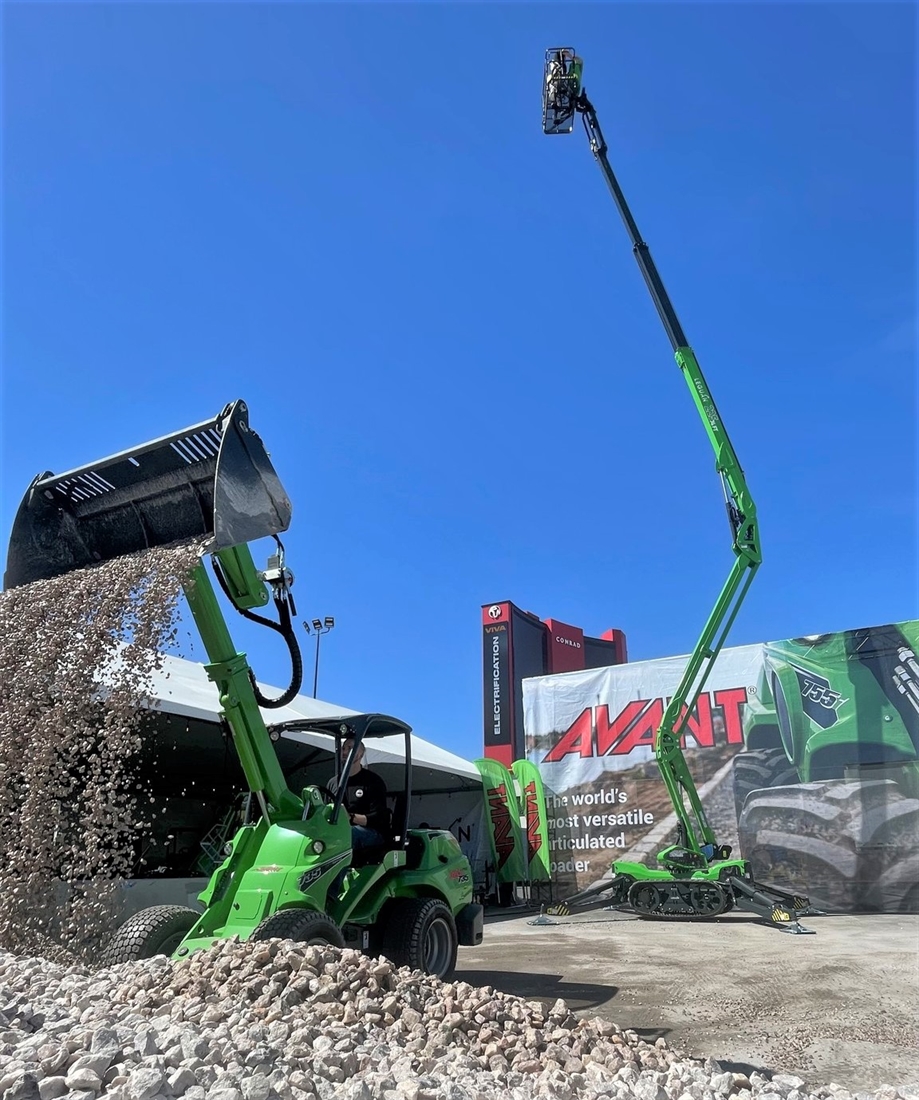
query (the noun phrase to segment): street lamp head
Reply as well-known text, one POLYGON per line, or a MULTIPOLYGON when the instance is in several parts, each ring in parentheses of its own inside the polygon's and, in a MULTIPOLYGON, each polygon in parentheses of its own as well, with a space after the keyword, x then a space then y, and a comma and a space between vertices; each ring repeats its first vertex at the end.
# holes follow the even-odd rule
MULTIPOLYGON (((331 630, 335 624, 334 616, 326 616, 323 620, 318 618, 312 619, 312 627, 316 637, 316 652, 314 672, 313 697, 317 698, 318 682, 319 658, 320 641, 322 634, 331 630)), ((311 629, 304 621, 304 626, 309 634, 311 629)))

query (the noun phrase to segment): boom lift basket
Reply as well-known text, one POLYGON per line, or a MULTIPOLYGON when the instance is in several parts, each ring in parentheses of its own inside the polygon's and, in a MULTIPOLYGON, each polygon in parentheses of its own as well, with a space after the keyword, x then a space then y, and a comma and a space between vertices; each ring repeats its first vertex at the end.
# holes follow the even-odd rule
POLYGON ((548 135, 572 133, 581 84, 583 61, 572 48, 553 48, 546 51, 545 58, 543 93, 543 132, 548 135))
POLYGON ((11 533, 4 587, 11 588, 153 547, 209 536, 208 553, 286 531, 291 519, 291 505, 259 436, 249 428, 246 402, 238 400, 227 405, 217 417, 58 476, 48 471, 35 477, 20 504, 11 533))

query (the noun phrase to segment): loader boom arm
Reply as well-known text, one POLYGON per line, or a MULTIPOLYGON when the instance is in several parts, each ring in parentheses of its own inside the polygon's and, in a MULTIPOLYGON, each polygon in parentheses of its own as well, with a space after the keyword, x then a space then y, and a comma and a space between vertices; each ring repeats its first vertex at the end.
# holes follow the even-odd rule
POLYGON ((575 106, 582 117, 592 150, 632 242, 633 253, 671 343, 677 363, 685 379, 715 453, 716 469, 721 479, 731 530, 735 561, 714 608, 691 655, 677 689, 668 704, 654 739, 655 755, 681 827, 683 847, 712 859, 717 841, 707 819, 681 747, 681 739, 686 726, 762 558, 755 509, 744 474, 694 352, 690 346, 646 244, 642 238, 606 154, 607 148, 594 108, 581 88, 575 106))
MULTIPOLYGON (((199 561, 184 591, 209 658, 205 668, 209 678, 218 687, 221 711, 225 715, 239 760, 249 788, 258 801, 266 820, 281 820, 301 817, 304 802, 288 788, 255 696, 245 654, 239 653, 234 645, 203 562, 199 561)), ((230 584, 232 601, 239 607, 253 607, 268 601, 264 583, 259 577, 247 545, 217 551, 216 555, 230 584)))

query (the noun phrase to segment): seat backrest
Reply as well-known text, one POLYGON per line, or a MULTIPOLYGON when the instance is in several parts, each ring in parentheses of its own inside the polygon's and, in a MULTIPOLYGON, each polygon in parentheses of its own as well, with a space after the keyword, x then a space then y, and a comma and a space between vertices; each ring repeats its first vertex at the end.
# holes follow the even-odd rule
POLYGON ((403 834, 403 828, 405 820, 406 806, 407 805, 405 792, 400 792, 394 796, 394 804, 391 817, 391 835, 394 846, 399 847, 404 847, 407 839, 403 834))

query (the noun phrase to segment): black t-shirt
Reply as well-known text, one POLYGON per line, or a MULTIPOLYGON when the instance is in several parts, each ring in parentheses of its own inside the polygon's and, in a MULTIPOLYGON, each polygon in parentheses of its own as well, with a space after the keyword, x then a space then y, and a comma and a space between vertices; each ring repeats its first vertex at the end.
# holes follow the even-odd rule
POLYGON ((349 776, 345 794, 344 803, 349 813, 354 814, 367 815, 367 827, 374 829, 386 836, 389 832, 390 826, 389 812, 386 803, 387 790, 383 780, 376 774, 363 767, 356 775, 349 776))

